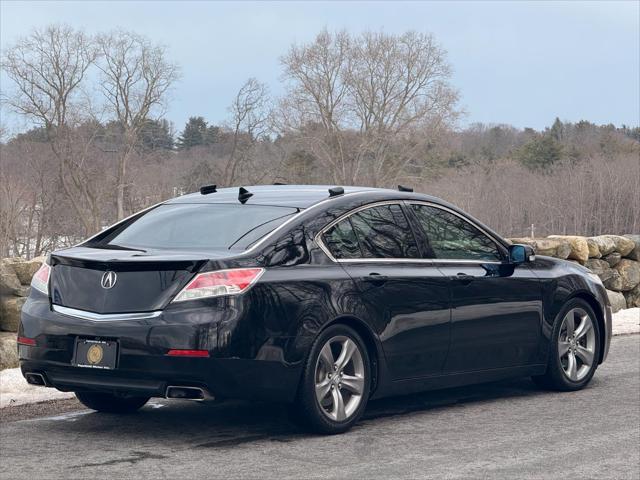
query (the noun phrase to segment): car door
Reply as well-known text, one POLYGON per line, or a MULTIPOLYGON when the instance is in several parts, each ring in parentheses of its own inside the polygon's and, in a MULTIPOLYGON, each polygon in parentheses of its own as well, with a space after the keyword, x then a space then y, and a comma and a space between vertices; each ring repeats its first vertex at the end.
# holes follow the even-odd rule
POLYGON ((353 312, 360 316, 364 315, 380 337, 390 375, 394 380, 420 377, 441 373, 449 345, 450 316, 448 282, 442 272, 430 262, 423 259, 413 232, 400 202, 384 202, 358 209, 328 228, 322 236, 322 240, 336 261, 340 263, 356 284, 360 293, 358 303, 364 305, 363 313, 353 312))
POLYGON ((411 218, 416 220, 425 233, 428 243, 425 249, 440 270, 448 279, 451 297, 451 345, 443 373, 483 370, 535 364, 541 362, 542 303, 539 280, 527 265, 511 265, 506 259, 506 249, 480 228, 457 212, 435 204, 411 203, 409 207, 411 218))

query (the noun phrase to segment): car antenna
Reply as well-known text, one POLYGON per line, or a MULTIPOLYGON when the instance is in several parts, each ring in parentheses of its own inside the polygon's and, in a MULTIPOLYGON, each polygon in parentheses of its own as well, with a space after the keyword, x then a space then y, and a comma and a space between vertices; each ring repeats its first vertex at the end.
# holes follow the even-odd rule
POLYGON ((239 199, 240 203, 245 204, 246 202, 253 194, 243 187, 240 187, 239 190, 238 201, 239 199))
POLYGON ((203 186, 200 188, 200 192, 203 196, 204 195, 217 192, 217 185, 205 185, 207 186, 203 186))
POLYGON ((414 192, 414 190, 413 188, 400 185, 398 185, 398 190, 401 192, 414 192))
POLYGON ((329 192, 329 196, 332 197, 342 195, 344 194, 344 188, 342 187, 333 187, 328 190, 329 192))

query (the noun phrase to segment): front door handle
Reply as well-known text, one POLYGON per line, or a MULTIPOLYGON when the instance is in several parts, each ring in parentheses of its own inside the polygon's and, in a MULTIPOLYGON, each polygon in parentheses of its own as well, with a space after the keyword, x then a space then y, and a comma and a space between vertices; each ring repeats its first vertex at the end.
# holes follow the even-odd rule
POLYGON ((455 277, 461 284, 466 285, 470 283, 474 280, 475 276, 469 275, 465 273, 460 272, 455 277))
POLYGON ((370 273, 370 274, 363 277, 363 280, 378 286, 382 285, 386 283, 388 279, 388 277, 377 273, 370 273))

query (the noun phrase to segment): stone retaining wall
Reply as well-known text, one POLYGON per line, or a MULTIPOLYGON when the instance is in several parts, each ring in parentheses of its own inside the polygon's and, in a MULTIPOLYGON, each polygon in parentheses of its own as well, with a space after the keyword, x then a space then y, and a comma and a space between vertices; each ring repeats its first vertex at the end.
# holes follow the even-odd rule
POLYGON ((18 258, 12 258, 0 259, 0 331, 4 331, 17 332, 21 309, 29 293, 31 279, 40 267, 46 257, 39 257, 32 260, 25 260, 18 258))
POLYGON ((16 334, 20 317, 20 311, 29 293, 29 287, 32 277, 44 261, 44 256, 28 261, 17 258, 0 259, 0 369, 17 367, 16 334))
POLYGON ((531 245, 538 255, 545 255, 568 260, 583 265, 599 276, 605 286, 615 312, 621 309, 628 308, 640 307, 640 235, 630 234, 622 236, 610 235, 602 235, 593 237, 571 236, 560 236, 556 235, 545 238, 510 238, 511 242, 531 245))

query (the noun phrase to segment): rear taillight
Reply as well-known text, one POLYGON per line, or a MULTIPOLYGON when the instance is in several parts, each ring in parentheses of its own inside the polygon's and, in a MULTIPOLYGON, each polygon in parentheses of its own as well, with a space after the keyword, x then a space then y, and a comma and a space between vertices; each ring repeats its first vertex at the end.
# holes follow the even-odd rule
POLYGON ((35 346, 36 344, 36 340, 31 338, 17 336, 17 344, 31 346, 35 346))
POLYGON ((189 300, 241 294, 247 291, 260 277, 264 273, 264 269, 260 268, 245 268, 239 269, 220 270, 212 272, 200 273, 174 298, 173 302, 179 302, 189 300))
POLYGON ((39 269, 32 278, 31 287, 36 289, 45 294, 48 294, 48 287, 51 267, 47 263, 43 263, 39 269))

